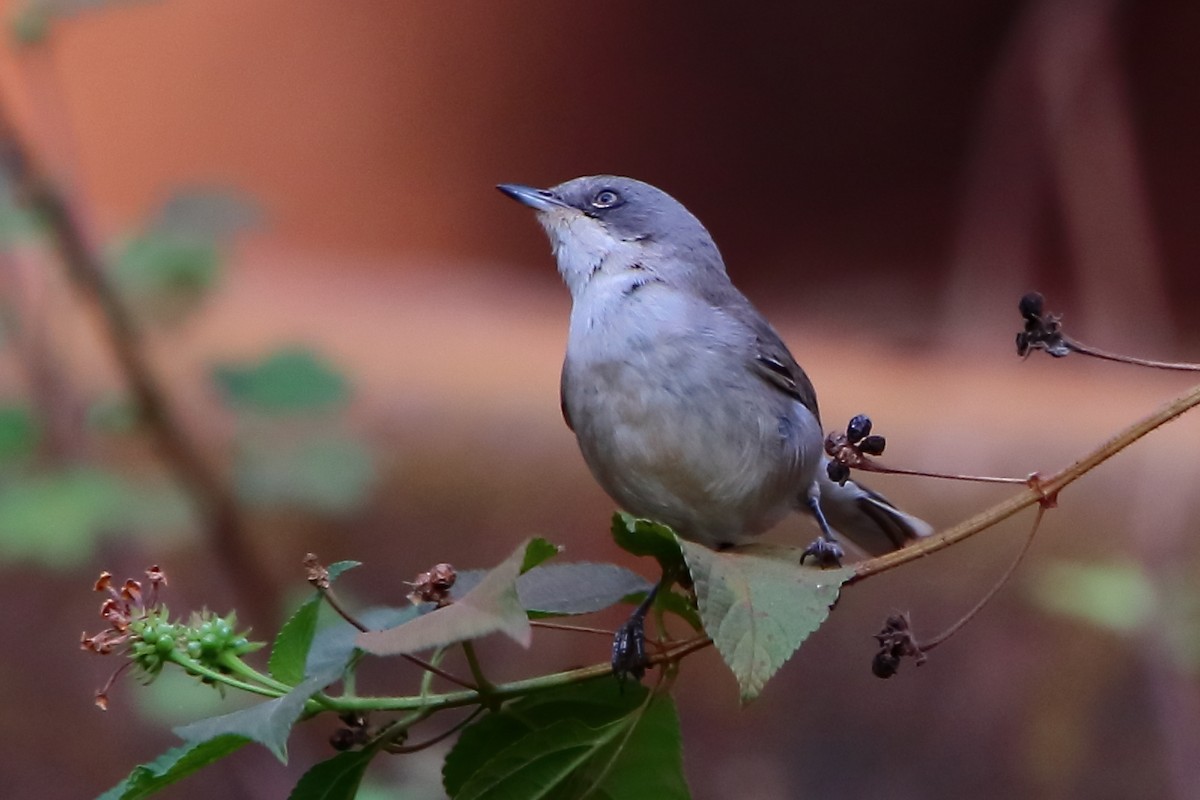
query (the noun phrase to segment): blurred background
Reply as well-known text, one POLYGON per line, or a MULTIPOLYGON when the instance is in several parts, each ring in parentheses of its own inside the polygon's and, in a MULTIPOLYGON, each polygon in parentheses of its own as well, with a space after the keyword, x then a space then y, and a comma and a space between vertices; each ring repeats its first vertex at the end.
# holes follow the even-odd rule
MULTIPOLYGON (((486 568, 534 533, 566 546, 565 558, 617 561, 653 577, 654 566, 620 554, 606 534, 611 504, 591 479, 559 414, 557 391, 569 302, 532 215, 491 188, 504 180, 548 186, 581 174, 616 172, 653 182, 684 201, 712 230, 735 280, 778 327, 817 386, 827 430, 864 411, 889 438, 888 463, 914 468, 1016 476, 1054 471, 1190 385, 1184 375, 1014 353, 1018 296, 1040 288, 1077 338, 1113 350, 1172 360, 1200 360, 1200 291, 1199 4, 1084 0, 799 4, 493 3, 8 0, 0 67, 0 107, 6 131, 61 193, 103 281, 72 278, 71 257, 28 209, 28 185, 9 154, 0 215, 0 580, 8 644, 0 665, 0 768, 8 797, 91 797, 176 742, 169 727, 232 707, 213 692, 167 675, 146 689, 122 677, 104 714, 92 702, 116 663, 79 652, 78 631, 101 629, 92 582, 103 568, 124 579, 157 562, 169 573, 171 610, 232 609, 266 639, 306 593, 302 556, 365 561, 340 584, 354 604, 401 603, 410 577, 439 561, 486 568)), ((911 611, 918 633, 930 636, 969 610, 1016 554, 1031 518, 1019 518, 941 554, 847 590, 829 622, 791 659, 756 705, 739 709, 735 684, 711 650, 687 659, 677 686, 687 773, 696 797, 1189 798, 1200 796, 1200 554, 1196 534, 1199 420, 1185 416, 1065 491, 1014 580, 976 620, 922 665, 885 682, 871 676, 872 635, 893 610, 911 611)), ((169 797, 281 798, 307 766, 328 756, 332 721, 300 727, 286 768, 255 746, 167 791, 169 797)), ((904 507, 943 528, 1006 496, 1005 488, 894 477, 872 482, 904 507)), ((531 655, 492 641, 482 654, 498 677, 604 660, 607 642, 540 631, 531 655)), ((438 798, 441 749, 374 764, 364 796, 438 798)), ((371 676, 373 691, 409 691, 416 676, 390 663, 371 676)), ((779 541, 808 542, 812 531, 798 518, 771 535, 779 541)))

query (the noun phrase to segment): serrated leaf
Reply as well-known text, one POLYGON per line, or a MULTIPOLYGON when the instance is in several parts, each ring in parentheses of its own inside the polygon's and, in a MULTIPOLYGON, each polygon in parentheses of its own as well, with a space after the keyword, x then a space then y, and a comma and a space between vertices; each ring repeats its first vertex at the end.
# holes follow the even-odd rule
POLYGON ((529 541, 520 571, 523 574, 536 567, 561 552, 562 548, 541 537, 535 537, 529 541))
POLYGON ((516 583, 525 557, 527 542, 522 542, 502 563, 490 571, 476 587, 452 604, 432 611, 397 627, 386 630, 361 633, 356 639, 357 647, 377 655, 393 655, 415 652, 480 637, 497 632, 503 633, 524 647, 528 647, 531 640, 531 630, 525 611, 518 598, 516 583))
POLYGON ((271 675, 278 680, 294 685, 303 680, 308 653, 316 632, 321 602, 321 597, 317 595, 304 603, 283 625, 275 639, 268 661, 268 669, 271 675))
POLYGON ((231 405, 268 414, 290 413, 334 408, 345 403, 349 395, 348 387, 340 374, 310 350, 292 347, 278 350, 257 363, 245 364, 225 364, 214 367, 212 377, 220 391, 231 405))
POLYGON ((763 686, 828 615, 843 582, 855 574, 851 568, 821 569, 800 566, 801 549, 769 545, 756 545, 720 552, 678 539, 693 580, 703 626, 737 679, 743 704, 759 696, 763 686))
POLYGON ((649 520, 636 518, 624 512, 616 512, 612 518, 611 531, 614 540, 618 546, 634 555, 654 557, 660 564, 664 572, 680 572, 685 565, 674 533, 669 527, 649 520))
MULTIPOLYGON (((273 644, 267 667, 272 676, 281 681, 295 685, 307 677, 313 677, 313 673, 306 671, 308 656, 316 633, 322 597, 318 592, 300 607, 283 625, 273 644)), ((358 561, 345 560, 326 566, 326 574, 330 584, 345 572, 362 564, 358 561)))
POLYGON ((195 744, 230 735, 240 736, 257 742, 265 746, 283 763, 287 764, 287 742, 291 729, 304 710, 306 701, 338 677, 325 674, 306 679, 285 695, 247 708, 175 728, 174 732, 186 741, 195 744))
POLYGON ((375 750, 359 750, 343 752, 310 768, 301 778, 289 795, 289 800, 353 800, 356 796, 366 770, 375 754, 375 750))
POLYGON ((540 566, 520 576, 517 582, 518 597, 525 610, 543 615, 568 615, 590 613, 606 608, 619 602, 628 595, 649 591, 652 585, 636 573, 613 564, 576 562, 540 566))
POLYGON ((249 740, 238 736, 225 736, 172 748, 153 761, 136 767, 123 781, 100 796, 98 800, 137 800, 147 797, 241 748, 249 740))
POLYGON ((467 728, 445 761, 442 779, 447 792, 457 800, 469 798, 531 798, 622 797, 685 798, 689 795, 683 776, 678 721, 670 697, 662 693, 648 699, 648 690, 638 685, 621 688, 615 680, 605 679, 527 696, 467 728))

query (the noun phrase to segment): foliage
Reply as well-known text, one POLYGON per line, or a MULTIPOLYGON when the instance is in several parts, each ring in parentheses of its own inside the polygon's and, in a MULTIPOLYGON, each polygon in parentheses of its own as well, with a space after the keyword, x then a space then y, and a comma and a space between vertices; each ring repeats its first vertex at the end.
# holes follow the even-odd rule
MULTIPOLYGON (((427 744, 461 730, 444 766, 444 787, 452 798, 687 797, 677 716, 669 690, 683 655, 708 642, 704 636, 678 641, 659 631, 660 680, 649 687, 616 679, 606 663, 504 684, 489 683, 473 649, 475 641, 498 632, 528 647, 539 619, 592 612, 645 596, 652 584, 616 564, 555 562, 561 549, 541 539, 528 540, 490 570, 455 572, 446 564, 419 577, 412 605, 375 609, 326 628, 319 627, 319 610, 327 602, 347 614, 334 598, 332 584, 357 563, 341 562, 309 573, 318 590, 282 626, 271 647, 266 673, 251 666, 242 657, 254 647, 238 634, 233 620, 210 616, 172 623, 164 607, 146 601, 138 583, 118 600, 119 625, 86 640, 97 653, 121 642, 137 665, 157 671, 170 664, 206 682, 263 696, 256 705, 175 728, 185 744, 138 768, 105 797, 144 797, 248 742, 260 744, 286 762, 289 733, 298 721, 322 714, 336 714, 346 725, 339 740, 347 750, 307 770, 292 797, 354 797, 374 757, 423 748, 408 741, 433 718, 472 705, 477 711, 426 740, 427 744), (356 670, 365 658, 420 655, 427 671, 416 694, 363 697, 352 690, 356 670), (434 678, 448 675, 440 665, 456 649, 465 654, 472 677, 451 690, 434 690, 434 678), (212 640, 203 652, 191 643, 212 640)), ((798 568, 799 550, 755 548, 748 552, 717 553, 682 542, 662 526, 617 514, 612 525, 618 541, 656 544, 657 555, 671 565, 670 548, 687 559, 697 595, 667 586, 655 606, 664 612, 694 617, 696 600, 747 700, 757 695, 775 670, 823 618, 848 572, 798 568)), ((156 587, 166 581, 158 571, 151 571, 156 587)))

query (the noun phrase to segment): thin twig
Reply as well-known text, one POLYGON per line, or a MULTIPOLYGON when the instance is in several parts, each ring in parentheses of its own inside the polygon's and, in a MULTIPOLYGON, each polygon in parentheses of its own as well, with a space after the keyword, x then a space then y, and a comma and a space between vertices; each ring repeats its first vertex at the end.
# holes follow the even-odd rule
POLYGON ((387 752, 393 754, 405 754, 418 752, 435 745, 461 730, 469 724, 486 709, 481 705, 465 718, 447 730, 429 739, 414 745, 384 745, 383 749, 387 752))
POLYGON ((1142 358, 1110 352, 1085 344, 1065 334, 1061 334, 1062 341, 1072 350, 1080 354, 1115 362, 1166 370, 1195 372, 1200 371, 1200 364, 1184 362, 1168 362, 1142 358))
POLYGON ((1011 484, 1027 484, 1027 479, 1011 477, 983 476, 927 471, 882 465, 870 459, 864 457, 855 464, 854 468, 864 471, 885 474, 893 474, 972 482, 1011 484))
POLYGON ((545 629, 576 632, 601 635, 611 638, 614 634, 614 630, 593 627, 572 625, 560 623, 554 623, 541 620, 530 620, 530 626, 545 629))
POLYGON ((1039 529, 1048 505, 1038 504, 1036 515, 1030 530, 1014 560, 990 589, 968 612, 946 630, 927 641, 920 643, 920 653, 926 653, 935 648, 953 636, 981 611, 1009 581, 1028 552, 1039 529))

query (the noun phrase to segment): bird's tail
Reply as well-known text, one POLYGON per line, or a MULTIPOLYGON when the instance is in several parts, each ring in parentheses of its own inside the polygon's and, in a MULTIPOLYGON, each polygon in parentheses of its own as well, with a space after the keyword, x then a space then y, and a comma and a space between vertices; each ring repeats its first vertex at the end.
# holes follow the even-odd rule
POLYGON ((819 468, 820 502, 821 508, 834 532, 871 555, 878 555, 899 549, 913 540, 926 536, 933 532, 932 526, 920 519, 900 510, 884 497, 866 487, 849 480, 840 485, 828 478, 824 465, 819 468))

